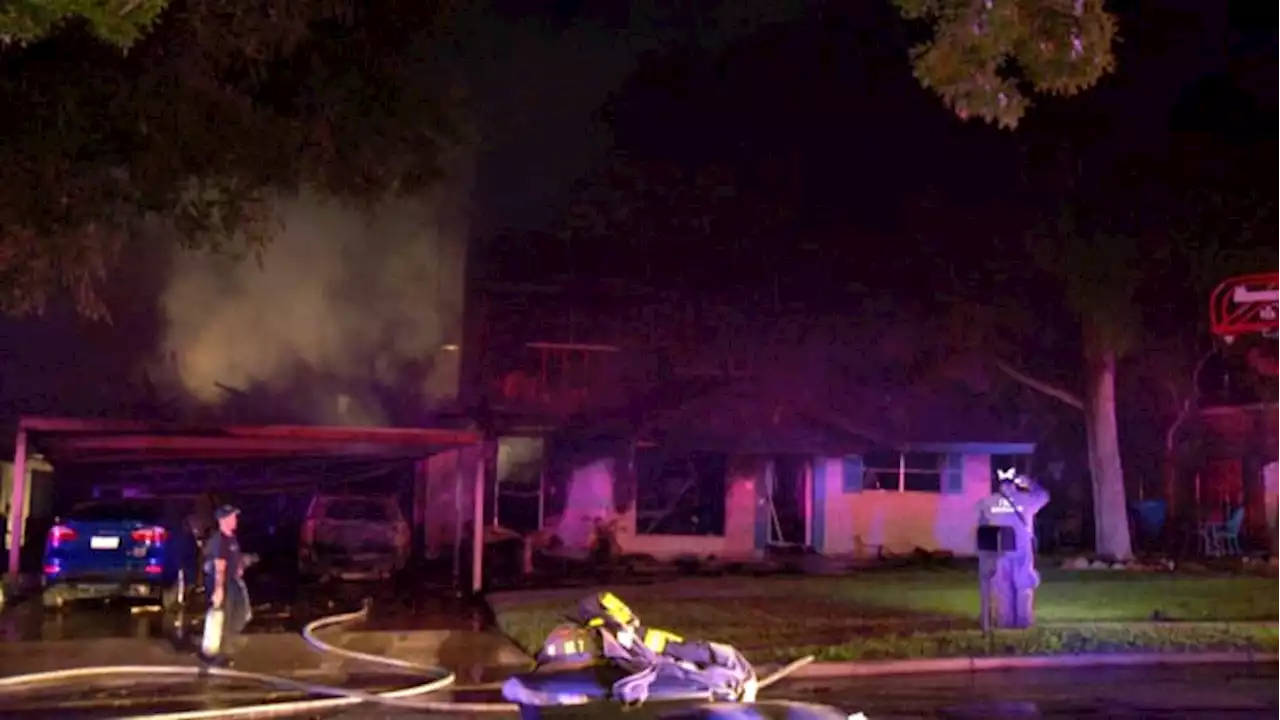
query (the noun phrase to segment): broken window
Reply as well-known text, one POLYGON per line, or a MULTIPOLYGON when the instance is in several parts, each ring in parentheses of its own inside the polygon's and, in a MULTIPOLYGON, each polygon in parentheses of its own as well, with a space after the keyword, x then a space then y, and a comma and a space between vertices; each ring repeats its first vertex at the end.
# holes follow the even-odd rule
POLYGON ((727 457, 724 453, 690 453, 676 457, 666 456, 660 447, 636 449, 635 464, 637 484, 636 497, 636 534, 723 536, 725 528, 725 508, 727 457))

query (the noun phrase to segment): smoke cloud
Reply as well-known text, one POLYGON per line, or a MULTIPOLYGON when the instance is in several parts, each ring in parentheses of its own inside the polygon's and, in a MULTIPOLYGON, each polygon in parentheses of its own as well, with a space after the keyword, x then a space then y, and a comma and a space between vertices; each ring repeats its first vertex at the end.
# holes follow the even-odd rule
POLYGON ((200 253, 179 253, 175 258, 160 302, 166 323, 164 349, 174 374, 186 391, 206 405, 226 399, 225 387, 329 394, 318 406, 330 407, 335 417, 307 419, 320 422, 342 419, 377 424, 379 412, 372 408, 351 408, 351 397, 341 397, 332 387, 382 385, 440 401, 456 394, 467 232, 466 192, 451 186, 428 198, 386 201, 371 210, 361 211, 306 195, 278 201, 274 207, 282 228, 267 249, 261 264, 200 253))

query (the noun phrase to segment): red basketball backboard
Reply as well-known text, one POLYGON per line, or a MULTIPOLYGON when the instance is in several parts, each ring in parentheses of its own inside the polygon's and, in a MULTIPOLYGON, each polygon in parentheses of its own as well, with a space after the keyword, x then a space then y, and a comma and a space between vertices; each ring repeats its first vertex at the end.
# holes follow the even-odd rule
POLYGON ((1280 326, 1280 312, 1277 307, 1280 302, 1280 273, 1271 272, 1246 275, 1231 278, 1218 285, 1211 295, 1210 308, 1211 331, 1215 334, 1229 340, 1242 335, 1257 334, 1274 335, 1280 326))

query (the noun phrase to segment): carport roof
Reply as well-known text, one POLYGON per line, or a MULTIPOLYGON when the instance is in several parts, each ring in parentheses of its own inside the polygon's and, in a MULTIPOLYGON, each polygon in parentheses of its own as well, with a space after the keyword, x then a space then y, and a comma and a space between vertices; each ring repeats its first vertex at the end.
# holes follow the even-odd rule
POLYGON ((192 462, 245 459, 276 460, 309 458, 396 459, 420 458, 444 451, 481 442, 483 436, 473 431, 445 429, 275 425, 265 426, 225 426, 215 427, 89 419, 47 418, 22 418, 19 426, 31 448, 53 464, 192 462))

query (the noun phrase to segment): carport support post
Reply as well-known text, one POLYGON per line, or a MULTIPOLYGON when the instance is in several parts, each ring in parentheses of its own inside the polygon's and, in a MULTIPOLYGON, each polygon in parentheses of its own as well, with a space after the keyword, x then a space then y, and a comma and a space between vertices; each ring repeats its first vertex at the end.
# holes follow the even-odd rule
POLYGON ((487 441, 481 447, 477 457, 473 487, 473 500, 472 504, 473 516, 472 558, 471 587, 472 592, 478 594, 483 586, 484 517, 484 502, 486 471, 486 466, 491 444, 487 441))
POLYGON ((21 549, 23 542, 26 509, 27 481, 27 431, 20 427, 16 436, 8 520, 10 531, 10 540, 8 546, 8 574, 10 579, 16 581, 20 572, 21 549))
POLYGON ((453 584, 455 591, 461 592, 461 570, 463 538, 463 508, 462 493, 464 488, 462 458, 462 450, 454 450, 455 457, 453 469, 454 481, 454 490, 453 494, 455 515, 454 522, 453 560, 452 564, 453 584))
POLYGON ((499 516, 500 480, 498 475, 495 471, 494 475, 492 505, 492 516, 491 523, 494 528, 500 527, 499 516))
POLYGON ((544 529, 545 515, 545 502, 547 474, 544 460, 544 465, 539 474, 537 513, 537 522, 535 532, 540 532, 544 529))

